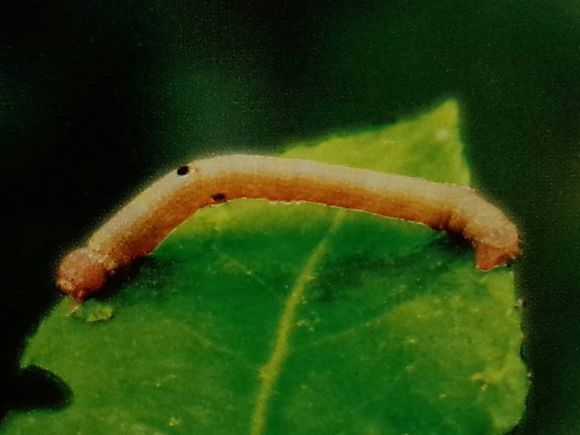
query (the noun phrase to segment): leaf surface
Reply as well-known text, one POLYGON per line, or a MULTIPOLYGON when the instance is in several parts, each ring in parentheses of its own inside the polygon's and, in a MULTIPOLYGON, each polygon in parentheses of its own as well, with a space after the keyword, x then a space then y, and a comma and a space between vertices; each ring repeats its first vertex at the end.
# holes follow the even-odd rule
MULTIPOLYGON (((466 243, 418 224, 312 204, 286 204, 244 200, 203 209, 172 233, 145 262, 135 277, 108 299, 89 301, 73 312, 70 301, 64 298, 43 321, 28 345, 21 365, 36 365, 55 374, 73 391, 70 405, 58 410, 34 410, 11 414, 4 426, 5 433, 14 434, 152 434, 175 433, 216 434, 477 434, 506 433, 522 416, 527 389, 527 371, 520 358, 521 332, 512 271, 508 267, 484 273, 475 268, 472 249, 466 243)), ((449 101, 416 118, 373 130, 339 135, 288 147, 282 154, 468 185, 469 175, 459 138, 456 102, 449 101)))

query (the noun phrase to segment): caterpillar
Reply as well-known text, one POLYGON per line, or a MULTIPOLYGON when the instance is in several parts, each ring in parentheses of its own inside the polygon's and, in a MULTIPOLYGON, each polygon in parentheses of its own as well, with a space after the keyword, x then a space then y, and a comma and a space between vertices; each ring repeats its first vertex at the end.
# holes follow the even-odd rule
POLYGON ((151 252, 173 229, 198 210, 206 206, 234 199, 247 198, 289 202, 302 201, 365 211, 379 215, 422 223, 436 229, 462 234, 474 246, 476 265, 482 270, 488 270, 505 264, 516 257, 519 251, 518 230, 502 211, 481 197, 470 187, 434 182, 419 178, 397 175, 306 160, 252 155, 225 155, 191 162, 164 176, 143 191, 95 231, 83 247, 73 250, 63 258, 56 272, 56 282, 61 291, 80 301, 100 290, 115 272, 151 252))

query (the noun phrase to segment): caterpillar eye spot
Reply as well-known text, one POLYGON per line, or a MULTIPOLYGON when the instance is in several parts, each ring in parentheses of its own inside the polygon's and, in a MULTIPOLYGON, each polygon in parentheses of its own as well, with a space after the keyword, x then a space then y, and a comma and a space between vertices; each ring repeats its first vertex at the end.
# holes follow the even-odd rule
POLYGON ((225 202, 227 199, 225 194, 223 193, 217 193, 211 196, 212 201, 216 203, 225 202))
POLYGON ((178 168, 176 172, 178 176, 182 176, 187 175, 190 171, 190 170, 188 165, 183 165, 178 168))

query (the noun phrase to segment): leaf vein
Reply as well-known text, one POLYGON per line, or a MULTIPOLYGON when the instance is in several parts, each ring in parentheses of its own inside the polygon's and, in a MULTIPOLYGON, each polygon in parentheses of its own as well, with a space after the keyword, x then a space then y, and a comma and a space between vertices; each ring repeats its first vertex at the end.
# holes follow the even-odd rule
POLYGON ((337 230, 344 217, 344 212, 338 212, 325 235, 318 243, 312 251, 300 272, 283 306, 282 313, 276 332, 271 354, 267 363, 260 368, 259 373, 260 384, 253 413, 251 417, 250 430, 251 435, 262 435, 266 427, 268 410, 275 387, 280 375, 283 365, 289 355, 289 341, 295 325, 296 312, 303 299, 306 288, 313 278, 313 273, 322 260, 327 250, 329 239, 337 230))

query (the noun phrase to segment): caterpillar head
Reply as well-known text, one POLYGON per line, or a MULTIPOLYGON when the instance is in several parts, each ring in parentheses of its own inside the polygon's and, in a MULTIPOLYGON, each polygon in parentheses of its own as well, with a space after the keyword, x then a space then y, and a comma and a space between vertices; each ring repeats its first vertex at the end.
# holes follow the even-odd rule
POLYGON ((97 255, 86 248, 81 248, 71 252, 64 257, 59 266, 56 275, 56 281, 57 285, 63 293, 68 294, 78 301, 84 300, 88 295, 97 291, 105 284, 108 275, 108 271, 102 259, 97 255))

